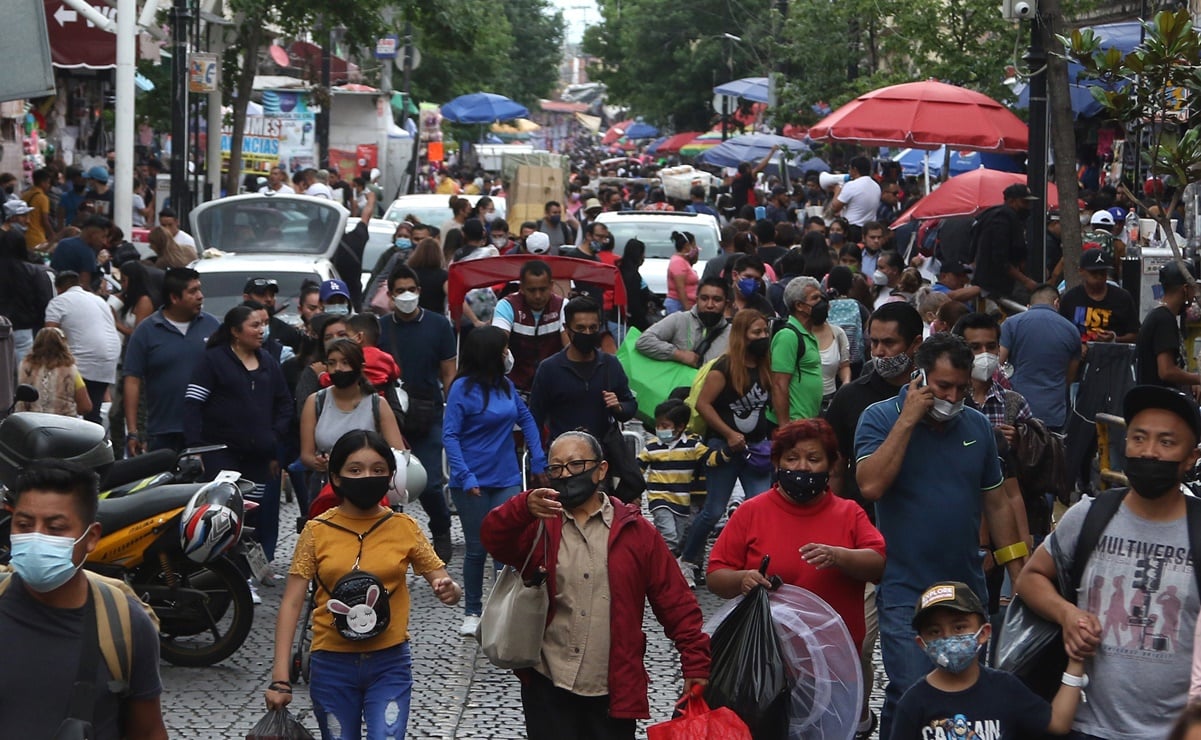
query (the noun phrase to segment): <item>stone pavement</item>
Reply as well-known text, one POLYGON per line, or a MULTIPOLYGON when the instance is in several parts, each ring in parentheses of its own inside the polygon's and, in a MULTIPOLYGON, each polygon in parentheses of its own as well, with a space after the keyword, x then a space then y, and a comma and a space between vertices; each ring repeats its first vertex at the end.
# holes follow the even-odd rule
MULTIPOLYGON (((410 622, 414 680, 413 698, 407 737, 418 739, 519 739, 525 737, 517 679, 512 674, 489 665, 473 639, 458 635, 462 606, 448 607, 438 603, 424 579, 409 574, 412 599, 410 622)), ((170 737, 177 740, 210 740, 244 737, 265 711, 263 692, 270 679, 276 614, 283 589, 282 577, 274 587, 258 587, 264 603, 256 608, 253 630, 238 654, 211 668, 184 668, 162 663, 163 709, 170 737)), ((651 679, 651 723, 667 720, 683 687, 678 656, 648 608, 643 623, 648 636, 646 663, 651 679)), ((306 685, 295 684, 292 712, 299 715, 316 737, 317 733, 306 685)), ((297 535, 281 526, 277 573, 284 574, 297 535)), ((455 554, 449 569, 453 577, 460 582, 464 539, 455 517, 454 528, 455 554)), ((720 606, 722 600, 702 589, 697 596, 707 620, 720 606)), ((293 522, 297 512, 294 503, 281 506, 281 522, 293 522)), ((881 676, 872 702, 877 710, 882 703, 881 676)), ((419 506, 408 509, 424 526, 426 519, 419 506)), ((645 723, 640 723, 639 738, 645 738, 645 723)))

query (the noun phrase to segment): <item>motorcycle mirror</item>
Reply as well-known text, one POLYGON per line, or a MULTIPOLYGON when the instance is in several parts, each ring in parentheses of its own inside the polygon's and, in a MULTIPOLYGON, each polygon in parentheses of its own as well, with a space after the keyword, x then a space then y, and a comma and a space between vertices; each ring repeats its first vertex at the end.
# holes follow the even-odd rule
POLYGON ((16 402, 29 403, 36 402, 39 398, 39 392, 34 386, 26 384, 19 384, 16 389, 14 399, 16 402))

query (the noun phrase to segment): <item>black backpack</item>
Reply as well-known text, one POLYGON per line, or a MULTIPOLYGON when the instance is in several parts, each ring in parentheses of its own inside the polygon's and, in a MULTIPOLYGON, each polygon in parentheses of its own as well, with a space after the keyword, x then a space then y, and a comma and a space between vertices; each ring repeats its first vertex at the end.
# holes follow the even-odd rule
POLYGON ((795 371, 799 374, 801 361, 806 352, 805 338, 801 331, 794 326, 790 324, 787 318, 777 317, 770 319, 770 331, 773 338, 782 331, 787 330, 796 334, 798 343, 797 348, 797 354, 795 364, 795 371))

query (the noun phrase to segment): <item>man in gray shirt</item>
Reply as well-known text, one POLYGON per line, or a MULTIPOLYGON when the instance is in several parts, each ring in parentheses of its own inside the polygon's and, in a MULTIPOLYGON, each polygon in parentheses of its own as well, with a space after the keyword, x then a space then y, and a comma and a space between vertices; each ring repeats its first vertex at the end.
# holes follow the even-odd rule
POLYGON ((1076 551, 1085 517, 1094 502, 1087 498, 1070 509, 1045 543, 1040 546, 1018 580, 1016 589, 1035 612, 1062 626, 1065 647, 1070 657, 1089 660, 1088 703, 1081 704, 1072 728, 1086 738, 1165 738, 1176 716, 1184 709, 1188 696, 1197 614, 1201 608, 1186 515, 1188 505, 1180 483, 1201 454, 1196 445, 1201 435, 1201 415, 1192 399, 1174 389, 1147 385, 1131 388, 1123 402, 1127 430, 1125 471, 1131 486, 1091 553, 1076 551), (1070 568, 1077 558, 1087 558, 1075 605, 1061 597, 1057 588, 1057 563, 1051 552, 1061 553, 1059 566, 1070 568))
POLYGON ((689 310, 676 312, 667 316, 647 329, 637 340, 634 348, 642 354, 653 359, 667 361, 671 360, 696 368, 726 352, 729 338, 729 321, 724 317, 728 298, 728 290, 725 281, 720 278, 707 278, 698 285, 696 304, 689 310))

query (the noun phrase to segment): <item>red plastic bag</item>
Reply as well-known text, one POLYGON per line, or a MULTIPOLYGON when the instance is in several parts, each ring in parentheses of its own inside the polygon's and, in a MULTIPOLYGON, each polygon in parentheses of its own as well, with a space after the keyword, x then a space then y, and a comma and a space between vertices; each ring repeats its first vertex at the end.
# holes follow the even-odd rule
POLYGON ((700 686, 694 686, 689 694, 678 702, 679 716, 669 721, 647 727, 648 740, 752 740, 750 730, 734 711, 728 708, 710 709, 703 697, 704 689, 700 686))

